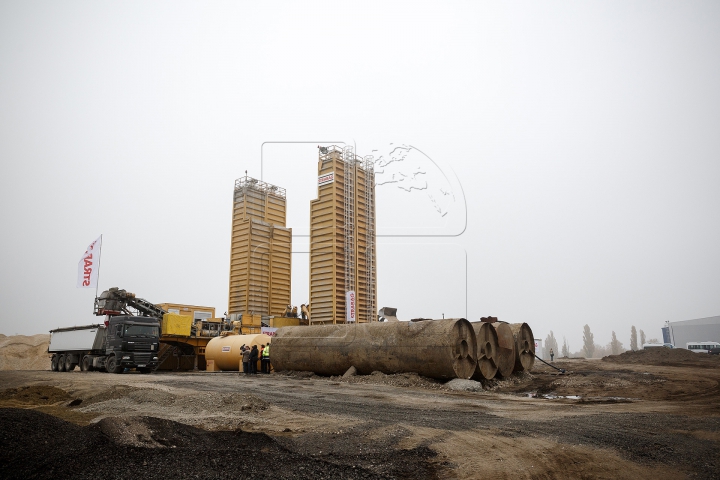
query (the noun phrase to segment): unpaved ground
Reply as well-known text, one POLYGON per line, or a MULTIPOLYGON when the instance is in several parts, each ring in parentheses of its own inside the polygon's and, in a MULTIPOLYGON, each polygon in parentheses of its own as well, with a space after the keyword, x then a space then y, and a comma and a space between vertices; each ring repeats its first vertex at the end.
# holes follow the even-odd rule
POLYGON ((126 478, 142 475, 148 478, 231 478, 256 473, 276 478, 570 478, 720 478, 720 357, 666 350, 659 352, 636 352, 600 360, 563 359, 554 364, 569 371, 564 375, 539 365, 531 373, 489 383, 480 391, 451 390, 452 384, 410 375, 323 378, 304 373, 247 376, 227 373, 111 374, 95 372, 0 371, 0 407, 7 408, 0 418, 0 475, 4 478, 126 478))

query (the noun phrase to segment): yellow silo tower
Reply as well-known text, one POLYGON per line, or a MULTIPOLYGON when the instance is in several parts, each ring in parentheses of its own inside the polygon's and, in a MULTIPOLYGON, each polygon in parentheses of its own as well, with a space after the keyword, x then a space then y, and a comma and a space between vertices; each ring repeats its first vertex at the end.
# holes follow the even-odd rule
POLYGON ((234 194, 229 291, 229 314, 243 314, 243 327, 246 323, 257 328, 259 333, 259 315, 273 315, 280 316, 290 302, 292 229, 286 227, 286 189, 246 176, 235 180, 234 194), (252 323, 248 320, 254 316, 257 321, 252 323))
POLYGON ((374 165, 371 157, 362 158, 354 154, 352 147, 320 147, 318 166, 318 198, 311 201, 310 238, 310 323, 315 324, 327 324, 361 322, 377 321, 376 308, 377 279, 376 274, 375 195, 374 165))

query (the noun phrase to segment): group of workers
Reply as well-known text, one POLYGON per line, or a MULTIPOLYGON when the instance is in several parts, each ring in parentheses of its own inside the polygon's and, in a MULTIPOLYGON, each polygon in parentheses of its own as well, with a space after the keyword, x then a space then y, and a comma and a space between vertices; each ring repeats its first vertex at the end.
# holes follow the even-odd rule
MULTIPOLYGON (((298 307, 296 306, 288 305, 282 315, 283 317, 298 318, 298 307)), ((300 315, 303 320, 308 320, 310 317, 310 303, 306 304, 302 304, 300 310, 300 315)))
POLYGON ((246 374, 257 374, 257 362, 259 358, 261 361, 261 373, 269 374, 271 369, 270 360, 270 343, 266 345, 262 344, 259 350, 257 345, 253 345, 252 347, 244 345, 241 347, 243 368, 243 372, 246 374))

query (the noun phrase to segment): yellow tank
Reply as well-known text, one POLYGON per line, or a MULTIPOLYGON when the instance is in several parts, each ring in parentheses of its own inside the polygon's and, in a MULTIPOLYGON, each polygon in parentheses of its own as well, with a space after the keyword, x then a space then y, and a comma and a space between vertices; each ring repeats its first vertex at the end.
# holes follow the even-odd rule
POLYGON ((223 337, 216 337, 209 341, 206 347, 205 352, 206 361, 213 360, 216 369, 227 371, 239 371, 241 363, 241 354, 240 349, 242 345, 252 346, 257 345, 259 350, 261 345, 271 343, 271 337, 264 334, 251 334, 249 335, 230 335, 223 337))

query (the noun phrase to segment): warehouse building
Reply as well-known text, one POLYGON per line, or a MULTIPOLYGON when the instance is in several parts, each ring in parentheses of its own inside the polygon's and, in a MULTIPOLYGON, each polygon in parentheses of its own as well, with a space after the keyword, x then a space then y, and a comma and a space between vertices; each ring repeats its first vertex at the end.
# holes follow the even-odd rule
POLYGON ((709 317, 691 320, 672 322, 666 322, 666 326, 662 328, 663 334, 663 343, 670 343, 677 348, 685 348, 689 342, 720 342, 720 316, 709 317))

